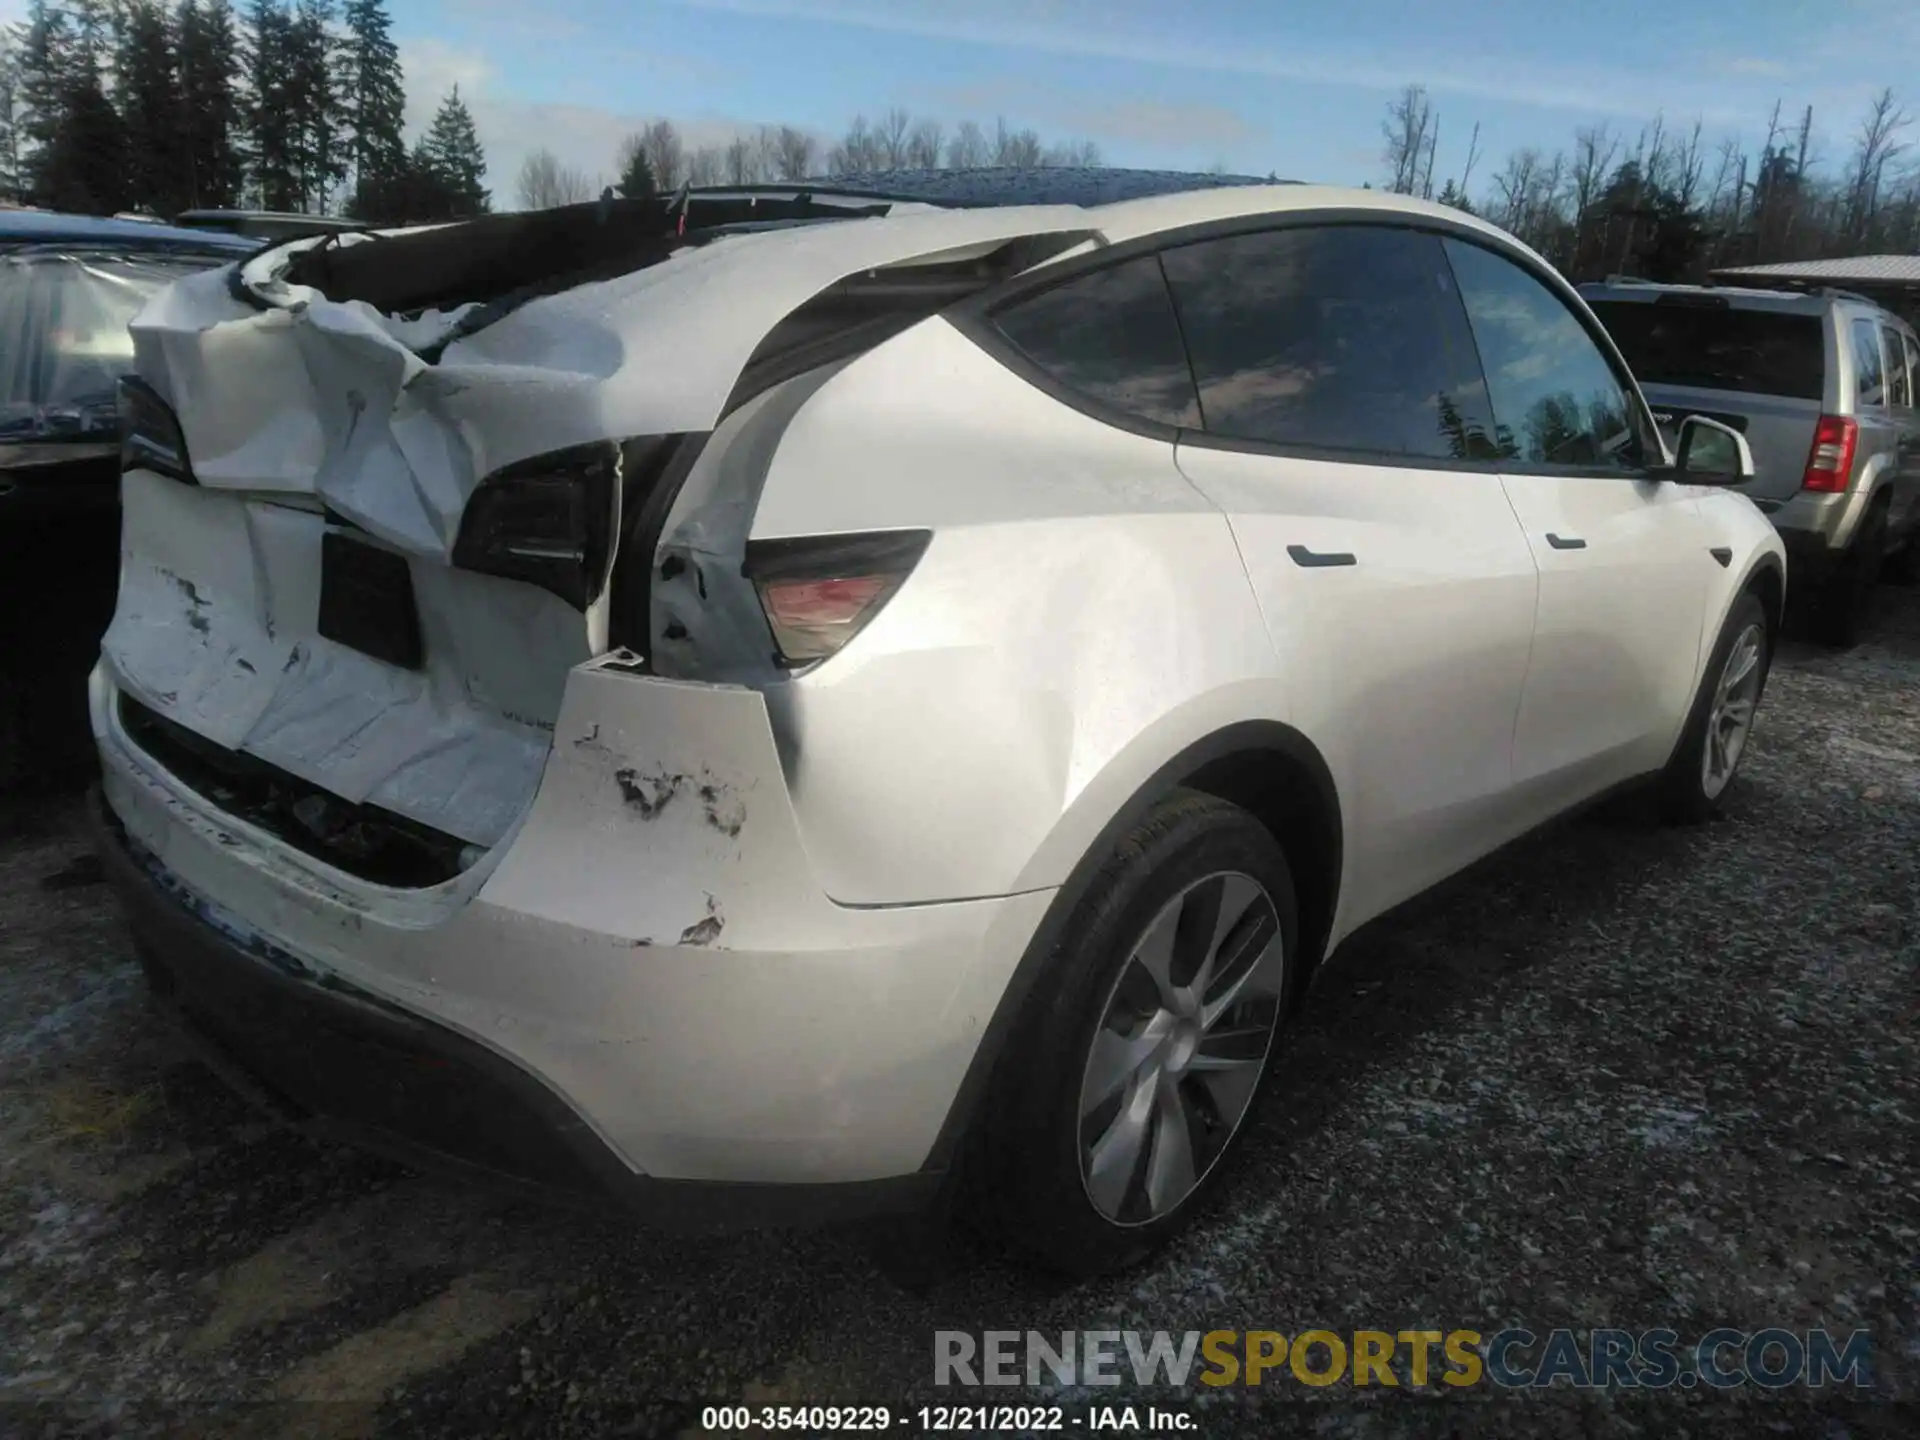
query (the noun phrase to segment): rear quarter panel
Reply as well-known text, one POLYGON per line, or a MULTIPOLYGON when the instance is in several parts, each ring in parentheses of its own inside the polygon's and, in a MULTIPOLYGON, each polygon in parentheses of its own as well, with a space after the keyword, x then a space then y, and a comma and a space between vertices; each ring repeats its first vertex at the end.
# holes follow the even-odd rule
POLYGON ((992 895, 1059 885, 1110 817, 1170 755, 1235 719, 1287 719, 1289 705, 1226 519, 1179 475, 1170 441, 1117 430, 1061 405, 994 361, 944 320, 933 319, 869 353, 830 379, 794 419, 768 471, 752 533, 757 538, 910 527, 935 531, 929 550, 901 591, 841 655, 768 695, 803 836, 825 891, 842 904, 881 905, 992 895))

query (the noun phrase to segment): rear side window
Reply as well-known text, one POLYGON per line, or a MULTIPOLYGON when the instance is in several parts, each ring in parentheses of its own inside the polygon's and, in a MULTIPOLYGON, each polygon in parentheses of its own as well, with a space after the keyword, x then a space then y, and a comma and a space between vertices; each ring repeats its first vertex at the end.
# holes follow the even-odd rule
POLYGON ((1880 405, 1886 403, 1886 392, 1878 327, 1872 320, 1856 319, 1851 324, 1856 376, 1856 398, 1862 405, 1880 405))
POLYGON ((1646 440, 1622 382, 1592 334, 1560 296, 1515 263, 1481 246, 1449 239, 1443 243, 1452 262, 1486 374, 1501 449, 1509 458, 1528 464, 1636 472, 1645 468, 1646 440))
POLYGON ((1821 324, 1817 316, 1688 302, 1597 300, 1591 305, 1641 384, 1673 385, 1821 401, 1824 393, 1824 351, 1821 324))
POLYGON ((1148 255, 1093 272, 1038 293, 994 315, 998 329, 1044 371, 1068 387, 1117 410, 1168 425, 1191 428, 1200 422, 1193 380, 1158 259, 1148 255))
POLYGON ((1910 387, 1920 386, 1920 346, 1912 336, 1904 336, 1903 346, 1910 387))
POLYGON ((1491 414, 1461 305, 1436 236, 1386 227, 1320 226, 1242 234, 1171 248, 1161 256, 1193 362, 1205 428, 1211 435, 1304 448, 1436 459, 1492 459, 1491 414))
POLYGON ((1882 327, 1888 361, 1887 404, 1905 408, 1912 405, 1910 369, 1901 334, 1888 327, 1882 327))

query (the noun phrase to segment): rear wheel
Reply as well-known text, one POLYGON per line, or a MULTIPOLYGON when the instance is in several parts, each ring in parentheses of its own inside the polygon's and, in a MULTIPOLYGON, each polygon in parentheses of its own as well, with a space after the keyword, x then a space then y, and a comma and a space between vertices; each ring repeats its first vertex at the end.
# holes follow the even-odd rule
POLYGON ((1008 1044, 985 1116, 982 1196, 1008 1245, 1041 1265, 1076 1275, 1103 1274, 1142 1257, 1183 1227, 1213 1183, 1256 1103, 1293 988, 1297 926, 1294 890, 1286 858, 1271 834, 1244 810, 1212 797, 1183 791, 1156 808, 1116 849, 1075 911, 1008 1044))
POLYGON ((1888 511, 1885 504, 1878 504, 1863 519, 1860 530, 1816 603, 1814 619, 1816 636, 1826 644, 1839 648, 1851 648, 1859 643, 1870 621, 1876 583, 1880 579, 1887 539, 1888 511))
POLYGON ((1896 553, 1887 559, 1883 568, 1883 578, 1903 586, 1910 586, 1920 582, 1920 524, 1915 524, 1906 541, 1896 553))
POLYGON ((1709 818, 1732 782, 1745 753, 1770 667, 1773 641, 1764 607, 1756 596, 1746 592, 1734 604, 1710 658, 1702 686, 1674 753, 1659 783, 1662 814, 1673 823, 1690 823, 1709 818))

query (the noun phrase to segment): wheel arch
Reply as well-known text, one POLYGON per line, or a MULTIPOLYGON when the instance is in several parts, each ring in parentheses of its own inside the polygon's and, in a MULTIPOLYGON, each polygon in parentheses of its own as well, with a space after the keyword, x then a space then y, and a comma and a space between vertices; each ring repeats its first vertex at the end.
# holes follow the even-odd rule
POLYGON ((942 1170, 957 1160, 1026 1000, 1055 951, 1065 927, 1113 848, 1161 801, 1180 789, 1193 789, 1242 806, 1263 823, 1281 844, 1295 878, 1300 925, 1300 950, 1307 964, 1296 990, 1298 996, 1325 955, 1333 929, 1344 868, 1344 838, 1338 792, 1326 761, 1308 736, 1282 721, 1259 719, 1231 723, 1191 743, 1158 767, 1107 819, 1071 869, 1029 941, 983 1033, 982 1038, 923 1167, 942 1170))
POLYGON ((1786 578, 1785 566, 1779 558, 1771 554, 1762 554, 1748 571, 1736 594, 1753 593, 1759 598, 1767 616, 1770 635, 1777 640, 1783 623, 1786 591, 1786 578))

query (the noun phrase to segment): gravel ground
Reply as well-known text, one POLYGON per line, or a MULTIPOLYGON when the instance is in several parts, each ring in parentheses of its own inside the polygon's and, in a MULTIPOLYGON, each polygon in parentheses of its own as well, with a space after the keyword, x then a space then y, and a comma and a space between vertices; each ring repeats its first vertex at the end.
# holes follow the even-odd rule
POLYGON ((1310 1001, 1230 1193, 1181 1244, 1125 1279, 1075 1288, 1039 1282, 958 1239, 930 1284, 895 1284, 869 1245, 842 1234, 756 1234, 695 1243, 447 1190, 378 1161, 265 1127, 187 1059, 147 1015, 121 924, 89 861, 73 803, 13 808, 0 839, 0 1430, 450 1437, 697 1433, 702 1404, 850 1402, 908 1408, 957 1396, 931 1387, 934 1330, 1128 1329, 1650 1328, 1865 1328, 1875 1337, 1874 1395, 1817 1390, 1444 1396, 1407 1390, 1120 1393, 1195 1416, 1203 1434, 1453 1435, 1920 1434, 1920 591, 1890 591, 1875 637, 1844 657, 1789 644, 1780 657, 1743 779, 1718 824, 1666 833, 1619 812, 1560 826, 1355 938, 1310 1001))

